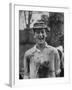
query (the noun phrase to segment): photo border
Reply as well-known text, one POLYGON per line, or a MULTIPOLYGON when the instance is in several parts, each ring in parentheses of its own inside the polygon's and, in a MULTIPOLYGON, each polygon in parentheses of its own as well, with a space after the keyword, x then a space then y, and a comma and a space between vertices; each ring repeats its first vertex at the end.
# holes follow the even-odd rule
POLYGON ((10 85, 11 87, 16 86, 25 86, 40 85, 55 84, 59 83, 57 84, 69 83, 70 81, 70 64, 69 62, 71 61, 67 61, 65 60, 69 59, 70 55, 69 57, 70 54, 69 53, 70 51, 68 43, 69 41, 68 42, 69 38, 69 34, 67 30, 69 30, 69 8, 65 7, 55 7, 41 6, 33 5, 35 6, 31 5, 33 6, 30 5, 16 4, 10 4, 11 8, 10 8, 12 12, 12 16, 9 18, 12 18, 11 24, 13 25, 11 27, 13 28, 10 28, 12 36, 11 34, 11 42, 12 40, 11 45, 12 43, 11 47, 12 47, 11 53, 10 57, 11 55, 10 66, 10 80, 9 78, 10 82, 10 85), (39 10, 41 11, 42 9, 42 12, 44 7, 44 12, 46 10, 50 12, 51 12, 52 9, 56 10, 52 12, 56 12, 57 10, 57 12, 61 11, 59 12, 63 11, 64 13, 64 44, 65 56, 64 54, 65 58, 64 57, 65 62, 64 60, 66 67, 67 65, 67 69, 66 73, 68 73, 68 74, 65 79, 63 78, 54 78, 38 79, 31 79, 27 80, 29 79, 25 80, 27 79, 20 80, 19 77, 19 47, 18 49, 19 45, 17 45, 19 42, 19 26, 18 28, 19 24, 19 17, 18 19, 19 15, 19 10, 25 10, 29 9, 30 10, 34 8, 36 8, 37 12, 39 10), (37 9, 38 8, 40 9, 37 9))

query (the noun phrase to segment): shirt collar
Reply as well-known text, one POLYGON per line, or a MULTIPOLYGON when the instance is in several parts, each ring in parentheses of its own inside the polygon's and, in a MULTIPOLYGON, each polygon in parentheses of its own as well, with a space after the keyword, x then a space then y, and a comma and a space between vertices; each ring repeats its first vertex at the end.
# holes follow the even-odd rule
POLYGON ((46 43, 45 41, 45 46, 48 47, 47 41, 46 43))
MULTIPOLYGON (((34 50, 38 50, 36 51, 41 52, 36 46, 35 44, 34 49, 34 50)), ((45 46, 47 49, 48 46, 47 42, 45 42, 45 46)))

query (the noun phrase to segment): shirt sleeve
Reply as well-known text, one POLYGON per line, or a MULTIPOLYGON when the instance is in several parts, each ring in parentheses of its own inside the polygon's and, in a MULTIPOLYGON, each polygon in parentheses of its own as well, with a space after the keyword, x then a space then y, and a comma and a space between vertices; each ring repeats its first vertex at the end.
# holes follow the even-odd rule
POLYGON ((24 79, 28 79, 29 78, 28 74, 28 70, 27 61, 27 56, 25 52, 24 59, 24 79))
POLYGON ((61 63, 62 61, 62 68, 64 68, 64 53, 62 51, 61 63))
POLYGON ((59 55, 57 50, 56 49, 55 56, 55 71, 56 75, 60 74, 61 70, 60 69, 60 60, 59 55))

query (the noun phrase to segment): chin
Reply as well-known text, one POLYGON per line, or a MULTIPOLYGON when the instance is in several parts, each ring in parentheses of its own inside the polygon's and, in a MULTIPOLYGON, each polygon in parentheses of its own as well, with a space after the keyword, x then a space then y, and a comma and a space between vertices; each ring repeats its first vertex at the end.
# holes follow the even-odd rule
POLYGON ((46 42, 40 42, 37 44, 44 44, 46 42))

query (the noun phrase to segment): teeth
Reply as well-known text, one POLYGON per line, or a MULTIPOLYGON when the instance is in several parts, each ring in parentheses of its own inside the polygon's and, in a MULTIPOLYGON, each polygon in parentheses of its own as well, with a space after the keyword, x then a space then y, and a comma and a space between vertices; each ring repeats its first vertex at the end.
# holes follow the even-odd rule
POLYGON ((44 38, 39 38, 41 40, 44 38))
POLYGON ((38 39, 43 39, 43 37, 42 37, 38 39))

